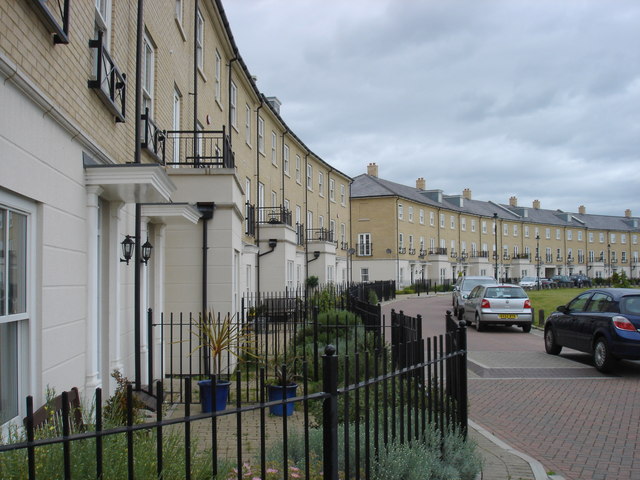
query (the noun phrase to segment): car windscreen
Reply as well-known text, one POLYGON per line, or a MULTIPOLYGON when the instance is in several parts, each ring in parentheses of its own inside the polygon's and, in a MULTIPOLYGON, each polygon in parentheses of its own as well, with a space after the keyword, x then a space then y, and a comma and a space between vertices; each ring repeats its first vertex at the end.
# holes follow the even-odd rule
POLYGON ((640 295, 636 296, 626 296, 621 298, 620 303, 620 312, 624 314, 635 315, 640 315, 640 295))
POLYGON ((487 279, 468 279, 463 282, 461 289, 463 291, 469 292, 470 291, 474 288, 479 285, 490 283, 492 283, 492 281, 487 279))
POLYGON ((525 292, 522 288, 518 287, 489 287, 486 291, 484 297, 487 298, 529 298, 525 292))

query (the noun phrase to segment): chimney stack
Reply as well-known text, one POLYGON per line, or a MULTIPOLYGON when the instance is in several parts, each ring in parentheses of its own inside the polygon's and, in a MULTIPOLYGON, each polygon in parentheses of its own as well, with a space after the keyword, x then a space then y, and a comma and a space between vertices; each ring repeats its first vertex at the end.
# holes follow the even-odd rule
POLYGON ((517 197, 513 196, 511 196, 509 200, 509 205, 512 207, 517 207, 517 197))
POLYGON ((541 205, 539 200, 534 200, 532 205, 535 210, 540 209, 541 205))
POLYGON ((423 177, 419 177, 416 181, 416 188, 419 190, 425 190, 426 188, 426 182, 424 178, 423 177))
POLYGON ((376 163, 369 163, 367 167, 367 173, 369 176, 378 177, 378 167, 376 163))
POLYGON ((578 213, 581 215, 585 215, 586 213, 586 209, 584 205, 580 205, 578 209, 578 213))
POLYGON ((469 200, 473 199, 472 198, 472 192, 469 188, 465 188, 463 191, 463 198, 469 200))
POLYGON ((625 212, 625 217, 627 218, 631 218, 632 216, 632 211, 630 209, 626 209, 625 212))

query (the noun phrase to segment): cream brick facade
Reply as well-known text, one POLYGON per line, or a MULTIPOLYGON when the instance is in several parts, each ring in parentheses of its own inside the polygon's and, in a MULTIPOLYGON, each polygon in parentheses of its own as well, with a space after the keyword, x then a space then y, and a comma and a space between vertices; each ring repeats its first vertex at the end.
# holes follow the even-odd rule
POLYGON ((150 308, 155 316, 207 310, 240 314, 242 295, 298 289, 309 275, 317 275, 321 282, 346 280, 350 229, 349 185, 352 180, 315 154, 292 132, 279 113, 279 103, 260 92, 232 38, 222 5, 218 0, 199 0, 197 28, 195 0, 143 2, 141 118, 136 119, 136 58, 138 2, 131 0, 69 1, 72 13, 67 43, 54 43, 54 33, 64 31, 64 21, 52 4, 9 0, 0 3, 0 353, 0 425, 21 421, 24 396, 34 394, 36 405, 43 402, 46 385, 61 390, 76 386, 87 391, 101 385, 108 396, 113 386, 109 374, 117 368, 130 378, 146 384, 158 371, 147 374, 146 356, 153 345, 157 367, 162 349, 158 330, 152 332, 152 345, 147 344, 146 313, 150 308), (135 235, 138 246, 148 239, 154 248, 148 265, 121 262, 121 243, 126 235, 135 235), (40 7, 48 8, 57 25, 50 25, 40 7), (99 58, 105 68, 100 78, 95 74, 99 58), (99 55, 99 30, 102 34, 103 54, 99 55), (135 142, 138 123, 141 141, 135 142))
POLYGON ((425 190, 425 179, 419 178, 415 188, 380 179, 377 175, 377 165, 369 164, 368 174, 355 177, 352 187, 352 244, 359 245, 354 258, 353 280, 378 280, 395 278, 400 286, 406 286, 419 280, 429 280, 439 283, 453 281, 460 275, 495 275, 496 266, 499 278, 517 280, 524 276, 536 276, 538 269, 541 277, 560 275, 582 274, 592 277, 609 277, 615 272, 624 272, 628 278, 637 280, 640 276, 638 267, 640 227, 640 220, 628 211, 622 217, 589 215, 582 206, 577 213, 541 209, 537 201, 530 207, 521 207, 513 196, 507 204, 475 201, 468 189, 461 195, 445 195, 441 190, 425 190), (363 239, 370 243, 362 248, 363 239), (497 260, 494 256, 496 249, 499 253, 497 260), (535 260, 539 251, 540 261, 535 260))

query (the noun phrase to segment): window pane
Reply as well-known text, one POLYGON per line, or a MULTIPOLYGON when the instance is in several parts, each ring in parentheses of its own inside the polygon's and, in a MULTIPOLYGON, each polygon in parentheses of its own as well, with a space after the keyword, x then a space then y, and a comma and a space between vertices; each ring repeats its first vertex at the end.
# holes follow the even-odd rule
POLYGON ((26 312, 26 216, 12 212, 8 212, 8 268, 8 314, 22 313, 26 312))
POLYGON ((17 378, 18 358, 18 350, 17 323, 13 322, 12 323, 0 324, 0 424, 3 424, 18 415, 18 382, 17 378))

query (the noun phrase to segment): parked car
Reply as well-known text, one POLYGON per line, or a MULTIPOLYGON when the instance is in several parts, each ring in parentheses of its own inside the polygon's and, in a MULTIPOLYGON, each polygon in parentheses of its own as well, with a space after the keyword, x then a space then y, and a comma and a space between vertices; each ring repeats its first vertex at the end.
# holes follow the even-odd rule
POLYGON ((569 287, 573 287, 574 285, 573 281, 568 277, 570 276, 562 275, 557 275, 550 278, 554 282, 556 286, 560 288, 569 287))
POLYGON ((538 284, 538 279, 535 277, 525 276, 527 277, 523 277, 519 283, 520 286, 525 289, 536 288, 538 284))
POLYGON ((591 279, 585 275, 579 274, 575 274, 577 275, 570 275, 569 277, 572 281, 574 285, 575 286, 580 288, 585 287, 590 287, 592 286, 591 279))
POLYGON ((604 373, 612 369, 617 359, 640 359, 640 290, 625 288, 603 288, 588 290, 578 295, 566 305, 560 306, 546 319, 544 338, 546 352, 553 355, 559 354, 564 346, 591 354, 596 368, 604 373))
POLYGON ((458 310, 460 305, 463 305, 464 301, 474 287, 483 284, 496 284, 494 277, 484 276, 463 276, 458 278, 453 290, 452 299, 453 310, 454 316, 459 316, 458 310))
POLYGON ((545 278, 541 278, 540 281, 541 284, 541 288, 546 289, 554 288, 557 286, 556 284, 553 280, 545 278))
POLYGON ((465 300, 460 317, 469 323, 473 323, 478 331, 482 331, 489 324, 521 327, 525 333, 531 332, 532 314, 530 299, 522 287, 516 285, 502 284, 500 285, 480 285, 474 288, 465 300))

